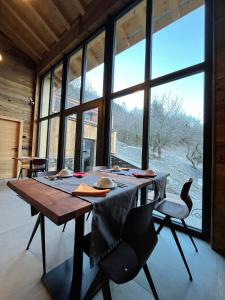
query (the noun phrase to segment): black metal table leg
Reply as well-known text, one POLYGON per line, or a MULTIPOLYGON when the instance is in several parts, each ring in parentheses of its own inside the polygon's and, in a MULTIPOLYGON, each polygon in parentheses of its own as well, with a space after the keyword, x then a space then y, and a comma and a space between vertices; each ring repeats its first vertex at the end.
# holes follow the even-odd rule
POLYGON ((40 213, 40 222, 41 238, 42 253, 43 267, 43 274, 46 274, 46 260, 45 243, 45 224, 44 215, 40 213))
POLYGON ((27 246, 26 250, 28 250, 31 243, 35 234, 40 223, 40 213, 38 216, 34 227, 29 241, 27 246))
POLYGON ((74 248, 73 267, 73 272, 71 285, 70 298, 71 300, 73 299, 80 300, 81 296, 82 282, 83 262, 83 252, 81 246, 81 240, 84 234, 84 214, 76 219, 75 226, 74 248))

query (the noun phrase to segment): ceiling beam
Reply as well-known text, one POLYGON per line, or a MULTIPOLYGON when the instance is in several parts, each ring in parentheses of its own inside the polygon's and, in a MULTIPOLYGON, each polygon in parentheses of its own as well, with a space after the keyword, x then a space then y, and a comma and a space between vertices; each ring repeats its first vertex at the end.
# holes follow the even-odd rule
POLYGON ((81 18, 77 18, 73 24, 70 30, 64 33, 61 38, 59 42, 52 46, 49 52, 43 58, 38 67, 38 70, 40 74, 47 70, 50 66, 58 61, 62 58, 63 54, 67 52, 79 44, 80 41, 87 37, 89 33, 95 30, 106 21, 107 16, 109 13, 113 13, 123 6, 127 2, 130 0, 109 0, 105 1, 99 0, 94 0, 89 4, 86 14, 81 18), (101 7, 101 11, 105 12, 99 15, 99 7, 101 7))
POLYGON ((70 23, 68 21, 64 15, 63 14, 61 10, 58 5, 58 1, 56 0, 52 0, 52 2, 55 8, 55 11, 58 17, 61 21, 67 30, 69 30, 71 27, 70 23))
POLYGON ((6 35, 10 38, 13 43, 29 57, 34 61, 37 62, 40 60, 41 56, 25 41, 18 35, 15 32, 9 25, 1 22, 1 28, 6 35))
POLYGON ((59 38, 53 30, 49 24, 47 24, 47 23, 38 11, 38 9, 39 8, 35 7, 35 2, 29 2, 27 1, 26 3, 32 11, 35 16, 35 17, 39 19, 43 26, 46 30, 51 35, 54 40, 58 42, 59 40, 59 38))
POLYGON ((9 2, 5 1, 2 2, 2 3, 10 12, 13 16, 19 23, 20 24, 37 40, 35 41, 38 41, 46 51, 49 51, 50 49, 40 38, 27 24, 18 14, 10 5, 9 2))
POLYGON ((80 0, 73 0, 73 1, 79 12, 82 16, 86 13, 86 11, 83 4, 82 4, 80 0))

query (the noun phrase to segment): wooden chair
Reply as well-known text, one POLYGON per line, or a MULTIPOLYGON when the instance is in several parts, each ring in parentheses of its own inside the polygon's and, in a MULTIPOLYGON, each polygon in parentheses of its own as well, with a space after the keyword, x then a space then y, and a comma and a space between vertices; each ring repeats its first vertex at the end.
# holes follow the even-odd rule
MULTIPOLYGON (((99 289, 99 283, 102 290, 104 300, 108 300, 112 299, 109 284, 109 280, 113 280, 116 284, 122 284, 134 279, 139 272, 143 267, 147 279, 156 300, 159 299, 147 265, 147 261, 158 241, 157 236, 152 219, 152 214, 154 203, 149 203, 149 204, 137 207, 130 210, 126 219, 121 237, 122 239, 121 243, 105 257, 99 262, 99 271, 87 292, 84 299, 91 299, 99 289)), ((85 236, 82 243, 84 252, 89 256, 90 242, 91 232, 85 236)))
POLYGON ((184 220, 184 219, 188 217, 191 211, 193 204, 190 196, 189 195, 189 191, 193 181, 191 177, 188 182, 185 182, 183 186, 181 191, 180 196, 172 198, 166 198, 164 199, 156 205, 155 210, 165 215, 165 217, 157 230, 157 234, 159 234, 163 227, 167 224, 171 231, 181 255, 186 268, 189 275, 190 280, 192 280, 192 276, 186 260, 182 249, 175 230, 171 218, 181 220, 181 221, 196 251, 198 252, 196 245, 184 220))
POLYGON ((21 160, 20 165, 21 163, 20 170, 18 177, 18 181, 20 178, 23 179, 23 172, 25 169, 28 173, 29 172, 30 166, 30 162, 28 161, 22 161, 21 160))

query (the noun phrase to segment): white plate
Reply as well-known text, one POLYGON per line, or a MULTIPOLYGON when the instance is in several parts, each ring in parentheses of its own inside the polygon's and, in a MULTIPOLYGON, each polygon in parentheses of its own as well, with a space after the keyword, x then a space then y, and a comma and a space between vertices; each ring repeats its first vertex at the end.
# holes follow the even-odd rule
POLYGON ((101 187, 97 185, 99 184, 95 183, 94 186, 95 188, 100 189, 113 189, 117 187, 117 184, 115 183, 112 184, 114 185, 110 187, 106 187, 102 186, 101 187))

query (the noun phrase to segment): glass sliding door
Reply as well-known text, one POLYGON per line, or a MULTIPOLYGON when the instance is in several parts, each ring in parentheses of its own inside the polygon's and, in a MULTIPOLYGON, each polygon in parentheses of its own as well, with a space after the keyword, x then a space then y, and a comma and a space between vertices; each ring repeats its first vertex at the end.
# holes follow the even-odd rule
POLYGON ((115 165, 136 167, 141 168, 142 148, 142 138, 143 116, 143 112, 144 92, 142 91, 112 100, 111 133, 111 165, 115 165))
POLYGON ((187 224, 202 231, 203 160, 204 155, 203 150, 204 110, 204 85, 205 75, 200 66, 205 61, 205 50, 204 46, 205 34, 205 12, 204 1, 163 1, 153 0, 152 38, 151 65, 151 79, 157 79, 157 84, 150 88, 150 110, 149 115, 150 123, 149 134, 150 132, 149 147, 149 167, 157 172, 166 171, 171 174, 168 178, 167 193, 168 197, 173 197, 173 195, 179 195, 184 182, 190 178, 194 178, 190 193, 193 203, 193 208, 187 220, 187 224), (168 82, 164 78, 161 82, 161 75, 165 78, 169 73, 168 82), (197 65, 200 70, 197 72, 192 71, 197 65))
POLYGON ((97 147, 98 119, 98 108, 95 108, 90 110, 83 112, 83 124, 81 152, 81 156, 82 170, 86 171, 90 168, 96 166, 96 157, 97 147))
POLYGON ((74 170, 75 159, 75 155, 76 137, 77 117, 77 114, 73 114, 66 117, 65 134, 65 140, 64 159, 64 167, 70 169, 70 170, 74 170))

